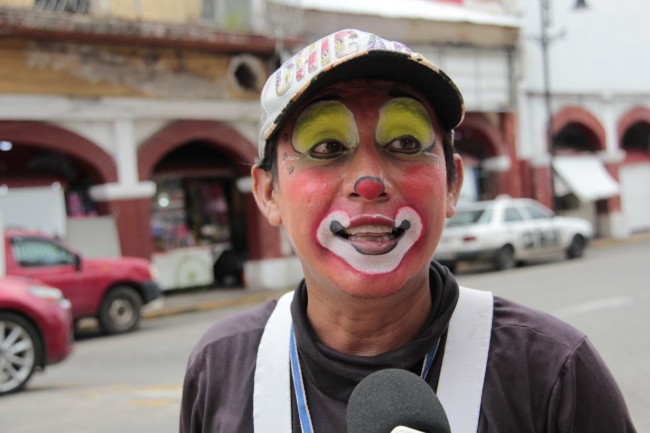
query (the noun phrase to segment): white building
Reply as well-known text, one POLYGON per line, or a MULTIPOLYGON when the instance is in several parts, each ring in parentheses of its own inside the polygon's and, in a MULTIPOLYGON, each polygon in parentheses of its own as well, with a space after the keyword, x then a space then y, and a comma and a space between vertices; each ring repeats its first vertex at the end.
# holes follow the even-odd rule
POLYGON ((520 157, 540 173, 548 170, 551 158, 555 167, 555 192, 559 197, 559 211, 581 213, 596 221, 599 236, 622 237, 634 232, 650 229, 650 79, 650 57, 645 55, 648 38, 644 30, 650 10, 650 2, 642 0, 588 0, 582 3, 571 0, 519 0, 522 23, 519 82, 518 126, 517 145, 520 157), (544 85, 541 15, 544 5, 548 5, 548 23, 546 28, 549 39, 547 55, 549 69, 548 86, 544 85), (553 159, 549 150, 546 127, 548 115, 544 97, 546 88, 550 91, 549 108, 551 114, 554 146, 553 159), (587 6, 575 8, 578 3, 587 6))

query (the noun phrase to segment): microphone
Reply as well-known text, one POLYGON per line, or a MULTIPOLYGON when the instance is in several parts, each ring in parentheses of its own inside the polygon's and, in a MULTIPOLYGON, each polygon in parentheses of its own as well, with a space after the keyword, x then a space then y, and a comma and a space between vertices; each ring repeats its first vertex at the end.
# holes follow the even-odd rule
POLYGON ((415 374, 405 370, 397 369, 384 369, 371 374, 365 378, 355 387, 348 402, 346 420, 349 433, 451 433, 448 419, 440 402, 431 388, 425 381, 415 374))

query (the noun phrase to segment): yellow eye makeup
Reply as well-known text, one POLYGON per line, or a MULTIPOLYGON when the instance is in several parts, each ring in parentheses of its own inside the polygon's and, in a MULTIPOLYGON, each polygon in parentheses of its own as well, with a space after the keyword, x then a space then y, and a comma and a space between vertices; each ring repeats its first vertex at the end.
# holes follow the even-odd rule
POLYGON ((418 153, 429 150, 434 145, 434 131, 431 119, 426 109, 421 103, 414 99, 406 97, 398 97, 390 100, 381 106, 379 110, 379 118, 375 136, 376 142, 383 146, 398 140, 408 143, 418 142, 418 152, 413 152, 414 148, 404 149, 404 153, 418 153))
POLYGON ((295 151, 301 154, 312 155, 327 155, 327 150, 333 148, 349 150, 358 147, 360 139, 353 113, 339 101, 321 101, 311 105, 301 113, 296 122, 293 133, 292 145, 295 151))

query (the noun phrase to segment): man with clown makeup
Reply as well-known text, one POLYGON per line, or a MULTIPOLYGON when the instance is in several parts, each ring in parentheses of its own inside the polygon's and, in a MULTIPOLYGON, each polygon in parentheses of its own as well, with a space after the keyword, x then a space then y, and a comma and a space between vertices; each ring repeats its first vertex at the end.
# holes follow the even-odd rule
POLYGON ((460 287, 448 269, 431 260, 440 238, 446 218, 453 216, 463 178, 462 161, 453 149, 453 131, 464 118, 463 99, 454 83, 435 65, 403 44, 349 28, 327 36, 302 49, 269 77, 261 96, 262 122, 259 141, 259 159, 252 169, 253 191, 258 207, 271 225, 283 227, 301 263, 304 279, 294 291, 259 308, 222 320, 205 333, 190 356, 183 389, 180 429, 182 433, 346 433, 347 402, 358 383, 372 373, 386 369, 404 369, 421 377, 440 399, 453 433, 488 432, 635 432, 622 396, 607 367, 584 334, 555 318, 483 291, 460 287))

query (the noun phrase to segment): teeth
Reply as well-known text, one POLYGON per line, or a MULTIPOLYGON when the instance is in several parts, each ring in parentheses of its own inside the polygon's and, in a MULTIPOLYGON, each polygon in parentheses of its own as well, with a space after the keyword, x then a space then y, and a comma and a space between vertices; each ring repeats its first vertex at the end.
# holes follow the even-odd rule
POLYGON ((347 233, 352 236, 360 233, 367 234, 390 234, 393 230, 381 225, 362 225, 364 226, 350 227, 346 229, 347 233))
POLYGON ((358 241, 369 241, 380 242, 389 241, 394 239, 394 235, 372 236, 356 235, 352 235, 348 238, 351 240, 358 241))

